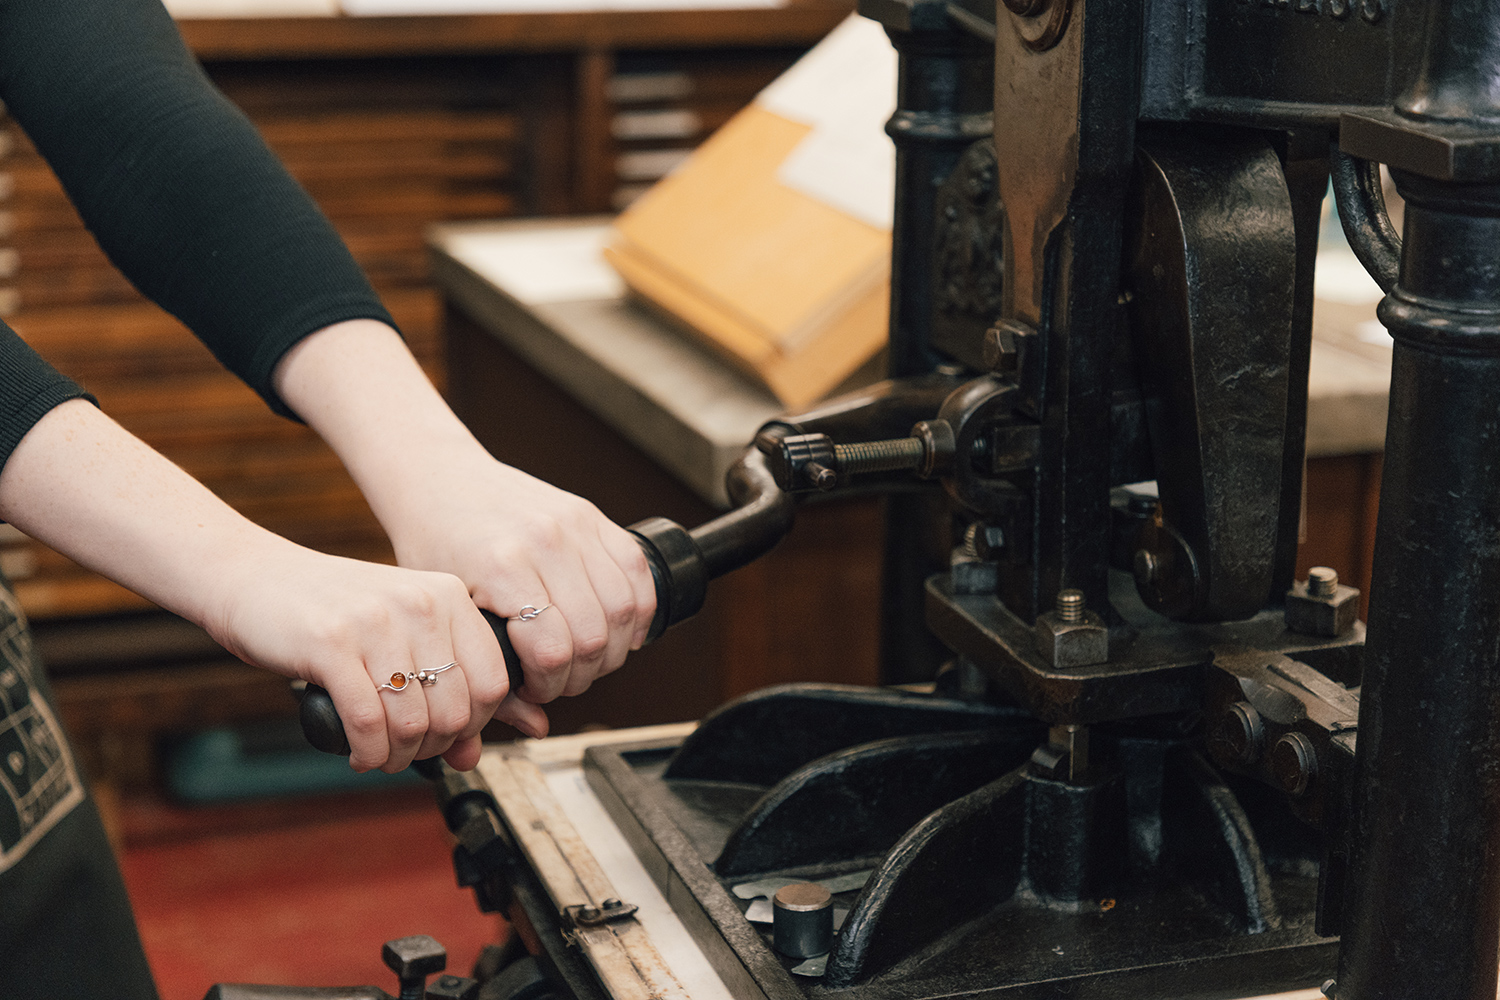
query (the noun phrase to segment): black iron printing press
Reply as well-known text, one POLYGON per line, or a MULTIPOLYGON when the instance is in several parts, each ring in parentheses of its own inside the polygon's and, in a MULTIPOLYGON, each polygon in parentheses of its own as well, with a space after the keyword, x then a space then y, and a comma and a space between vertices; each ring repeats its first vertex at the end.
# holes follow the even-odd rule
MULTIPOLYGON (((954 659, 933 693, 800 686, 757 693, 715 712, 684 740, 588 749, 582 772, 665 899, 735 1000, 991 997, 1240 997, 1319 985, 1336 1000, 1494 998, 1500 941, 1500 277, 1500 5, 1476 0, 980 0, 862 0, 901 52, 899 109, 887 128, 898 148, 891 381, 767 426, 731 477, 737 512, 690 532, 662 520, 638 525, 663 597, 657 630, 696 611, 708 580, 755 557, 786 533, 799 494, 890 487, 897 514, 921 509, 911 484, 947 494, 954 524, 951 568, 925 580, 924 609, 891 606, 890 618, 919 613, 954 659), (1368 631, 1354 618, 1355 591, 1322 574, 1294 581, 1317 227, 1330 176, 1348 241, 1387 295, 1379 311, 1396 344, 1368 631), (1385 213, 1377 164, 1387 165, 1407 205, 1400 235, 1385 213)), ((494 998, 694 996, 656 951, 637 911, 575 838, 535 764, 516 755, 438 782, 464 879, 517 923, 536 954, 482 988, 494 998)), ((911 522, 893 516, 887 569, 915 584, 911 522)))

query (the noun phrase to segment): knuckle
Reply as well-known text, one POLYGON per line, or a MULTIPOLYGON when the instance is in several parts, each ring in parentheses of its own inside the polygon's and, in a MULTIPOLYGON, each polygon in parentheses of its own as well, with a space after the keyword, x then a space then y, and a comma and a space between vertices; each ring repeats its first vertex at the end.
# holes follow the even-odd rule
POLYGON ((566 669, 572 663, 573 653, 571 645, 565 641, 553 640, 540 640, 534 649, 531 660, 533 666, 548 675, 554 674, 566 669))
POLYGON ((644 550, 633 540, 625 552, 625 568, 630 574, 649 575, 650 569, 644 550))
POLYGON ((423 622, 429 622, 436 619, 440 601, 433 589, 413 581, 403 588, 399 598, 401 606, 406 613, 423 622))
POLYGON ((433 712, 428 728, 428 734, 451 742, 452 738, 462 731, 469 721, 470 713, 467 705, 459 704, 433 712))
POLYGON ((509 692, 508 677, 497 676, 493 678, 481 679, 469 679, 471 696, 476 703, 489 706, 498 705, 509 692))
POLYGON ((409 719, 395 722, 390 725, 390 732, 393 742, 400 745, 410 745, 420 741, 428 729, 427 723, 419 719, 409 719))
POLYGON ((567 547, 572 533, 559 517, 545 517, 533 523, 530 538, 534 545, 549 554, 559 553, 567 547))
POLYGON ((586 633, 575 637, 573 645, 576 659, 592 662, 601 658, 608 646, 608 633, 603 631, 586 633))
POLYGON ((619 602, 607 612, 607 619, 612 629, 624 629, 629 627, 634 623, 638 609, 634 600, 628 598, 619 602))
POLYGON ((361 706, 341 711, 340 715, 347 730, 359 733, 372 733, 382 728, 385 720, 383 712, 376 707, 365 707, 361 706))
POLYGON ((329 616, 318 620, 310 626, 308 640, 309 646, 308 653, 315 661, 322 660, 344 659, 354 653, 357 648, 358 625, 343 618, 329 616))

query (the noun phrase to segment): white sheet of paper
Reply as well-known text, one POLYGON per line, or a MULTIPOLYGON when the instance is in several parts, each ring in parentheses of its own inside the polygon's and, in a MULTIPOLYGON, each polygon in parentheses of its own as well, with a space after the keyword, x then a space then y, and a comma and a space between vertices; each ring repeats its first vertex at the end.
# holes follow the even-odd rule
POLYGON ((607 226, 528 229, 514 233, 455 233, 446 238, 446 248, 454 256, 525 304, 534 305, 547 303, 619 298, 626 292, 621 278, 604 260, 601 253, 609 230, 607 226))
POLYGON ((872 225, 887 229, 892 227, 895 184, 895 148, 883 128, 895 110, 898 56, 879 23, 853 14, 756 98, 761 107, 785 118, 812 126, 813 131, 787 156, 778 173, 779 182, 872 225))

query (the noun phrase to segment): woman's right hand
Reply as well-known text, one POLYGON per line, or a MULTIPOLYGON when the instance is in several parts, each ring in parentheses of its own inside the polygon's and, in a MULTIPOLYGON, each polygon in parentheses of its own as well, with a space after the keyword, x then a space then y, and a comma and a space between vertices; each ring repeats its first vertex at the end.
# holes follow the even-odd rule
MULTIPOLYGON (((450 575, 361 562, 312 552, 271 536, 261 551, 240 554, 220 577, 213 607, 203 624, 222 645, 249 663, 325 687, 342 719, 351 749, 351 765, 357 770, 399 771, 415 760, 441 755, 454 767, 467 770, 478 762, 480 731, 509 696, 506 668, 497 640, 460 580, 450 575), (413 675, 437 670, 428 684, 413 675)), ((540 710, 511 697, 505 720, 534 736, 546 732, 540 710)))

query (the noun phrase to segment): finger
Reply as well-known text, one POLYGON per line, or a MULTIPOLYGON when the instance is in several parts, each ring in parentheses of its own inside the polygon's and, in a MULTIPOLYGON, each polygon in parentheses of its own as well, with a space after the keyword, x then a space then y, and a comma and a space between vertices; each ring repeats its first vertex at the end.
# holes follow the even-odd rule
POLYGON ((470 698, 465 674, 458 662, 450 659, 434 665, 428 682, 423 683, 419 674, 417 682, 426 701, 427 713, 427 728, 414 758, 425 759, 443 754, 467 727, 470 720, 470 698))
POLYGON ((630 649, 640 649, 647 640, 650 625, 655 615, 657 600, 655 585, 648 562, 640 544, 633 535, 622 529, 602 533, 601 540, 606 549, 624 573, 630 585, 634 607, 634 626, 631 634, 630 649))
POLYGON ((539 704, 553 700, 562 693, 574 660, 573 634, 562 610, 549 600, 528 605, 542 610, 533 616, 519 617, 514 608, 509 612, 506 627, 511 643, 522 663, 524 672, 524 685, 515 694, 526 701, 539 704))
POLYGON ((465 616, 454 624, 454 655, 463 671, 470 701, 470 713, 467 725, 458 734, 455 743, 479 736, 480 732, 509 692, 509 679, 504 659, 494 632, 476 609, 472 617, 465 616))
POLYGON ((417 671, 408 654, 403 660, 392 659, 385 662, 389 668, 376 671, 372 679, 378 690, 383 685, 390 685, 378 691, 385 706, 387 734, 390 746, 389 755, 380 768, 389 773, 396 773, 410 765, 421 745, 428 727, 427 702, 421 690, 421 684, 411 676, 417 671))
POLYGON ((350 746, 350 767, 361 773, 380 767, 388 759, 390 752, 386 713, 382 698, 369 681, 369 676, 363 664, 357 663, 346 669, 330 671, 326 677, 316 678, 316 682, 328 690, 341 720, 350 746))
MULTIPOLYGON (((556 689, 559 694, 575 695, 587 689, 601 671, 609 647, 610 627, 595 580, 591 577, 590 568, 581 553, 569 562, 548 566, 547 587, 556 607, 557 617, 547 623, 549 629, 556 628, 560 618, 569 635, 572 655, 566 670, 558 670, 556 689)), ((542 704, 543 699, 531 697, 524 689, 521 696, 526 700, 542 704)), ((527 623, 512 622, 511 634, 514 639, 517 624, 531 625, 542 620, 527 623)), ((623 577, 617 575, 614 584, 623 593, 623 577)))
POLYGON ((495 719, 509 725, 532 738, 541 739, 547 736, 550 726, 548 718, 540 706, 523 700, 513 695, 504 700, 495 714, 495 719))
POLYGON ((585 566, 607 628, 605 647, 592 673, 574 669, 564 693, 570 696, 582 693, 597 677, 620 668, 632 646, 636 627, 636 610, 633 588, 624 570, 601 545, 593 557, 585 557, 585 566))
POLYGON ((445 762, 456 770, 464 771, 471 770, 478 765, 482 752, 482 745, 478 736, 457 740, 442 755, 445 762))

